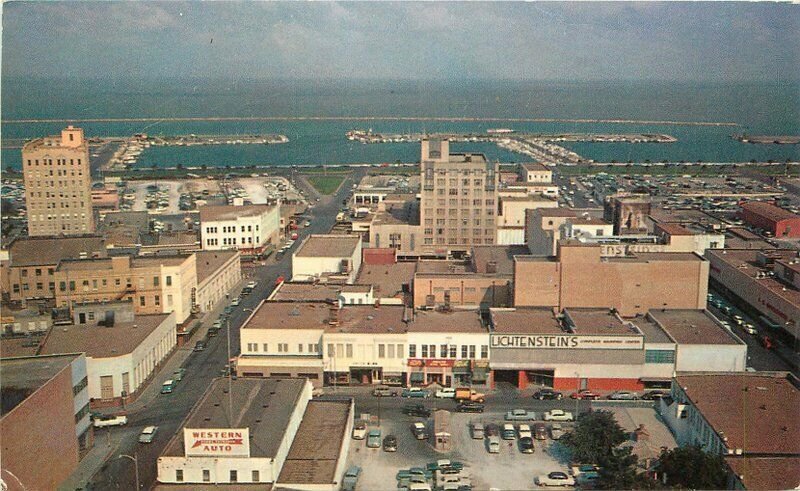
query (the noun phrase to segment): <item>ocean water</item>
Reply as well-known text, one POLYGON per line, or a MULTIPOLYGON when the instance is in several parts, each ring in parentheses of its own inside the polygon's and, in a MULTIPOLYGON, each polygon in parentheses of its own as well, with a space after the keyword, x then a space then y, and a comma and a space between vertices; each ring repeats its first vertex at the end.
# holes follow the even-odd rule
MULTIPOLYGON (((418 143, 363 144, 347 141, 345 131, 358 128, 390 133, 420 132, 482 132, 489 128, 506 127, 523 132, 639 133, 667 133, 679 139, 673 144, 570 143, 564 145, 594 161, 678 161, 731 162, 800 160, 800 145, 745 145, 729 137, 735 133, 793 135, 800 134, 800 84, 571 83, 350 81, 137 80, 65 81, 57 85, 49 81, 2 79, 2 138, 31 138, 59 132, 64 122, 13 122, 28 119, 160 118, 156 121, 79 122, 89 136, 124 136, 139 132, 164 135, 187 134, 237 134, 280 133, 290 137, 288 144, 179 147, 160 147, 147 150, 141 156, 137 166, 255 166, 409 162, 419 160, 418 143), (623 119, 634 120, 734 122, 737 126, 700 126, 556 122, 504 122, 503 118, 623 119), (268 121, 168 121, 188 117, 274 117, 268 121), (306 120, 279 118, 314 117, 373 117, 369 120, 306 120), (393 118, 455 118, 447 121, 380 119, 393 118), (457 118, 498 118, 494 121, 462 121, 457 118)), ((452 143, 453 150, 484 152, 489 158, 503 162, 522 162, 530 159, 486 143, 452 143)), ((19 167, 19 149, 2 149, 2 167, 19 167)))

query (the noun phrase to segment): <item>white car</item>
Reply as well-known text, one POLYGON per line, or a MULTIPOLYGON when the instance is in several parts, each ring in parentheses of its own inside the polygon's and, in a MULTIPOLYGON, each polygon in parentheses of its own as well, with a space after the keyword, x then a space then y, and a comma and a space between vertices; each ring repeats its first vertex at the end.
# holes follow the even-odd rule
POLYGON ((155 437, 156 433, 158 429, 158 426, 148 426, 143 429, 140 435, 138 441, 141 443, 152 443, 155 437))
POLYGON ((527 424, 520 424, 518 428, 518 432, 519 436, 520 439, 526 437, 532 438, 532 432, 530 426, 527 424))
POLYGON ((550 411, 544 413, 544 421, 573 421, 573 414, 559 409, 554 409, 550 411))
POLYGON ((356 421, 353 427, 352 434, 352 438, 358 440, 365 440, 367 433, 367 427, 366 422, 362 421, 356 421))
POLYGON ((558 486, 571 487, 575 486, 575 479, 566 473, 561 471, 555 471, 545 475, 540 475, 535 478, 535 483, 540 486, 558 486))
POLYGON ((753 335, 757 335, 759 333, 758 332, 752 324, 748 323, 746 323, 743 327, 744 330, 749 334, 753 335))
POLYGON ((435 397, 438 398, 454 398, 456 393, 455 388, 444 388, 437 390, 435 393, 435 397))
POLYGON ((246 286, 249 288, 255 288, 258 283, 257 281, 249 281, 246 286))
POLYGON ((235 298, 231 300, 230 305, 233 306, 237 306, 240 304, 240 300, 239 297, 235 297, 235 298))
POLYGON ((563 436, 565 432, 560 424, 555 423, 551 425, 550 434, 551 432, 551 438, 554 440, 558 440, 563 436))
POLYGON ((94 418, 93 423, 94 427, 97 428, 115 426, 119 426, 127 424, 128 420, 126 415, 118 415, 116 416, 98 416, 94 418))

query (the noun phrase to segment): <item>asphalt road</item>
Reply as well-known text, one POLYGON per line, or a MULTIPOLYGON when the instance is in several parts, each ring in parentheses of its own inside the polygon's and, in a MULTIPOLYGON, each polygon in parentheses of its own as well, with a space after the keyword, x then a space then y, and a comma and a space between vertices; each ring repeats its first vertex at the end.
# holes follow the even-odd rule
MULTIPOLYGON (((219 377, 228 359, 227 332, 224 328, 218 335, 209 339, 206 350, 192 353, 183 365, 187 374, 172 394, 158 396, 153 403, 135 412, 128 412, 128 424, 122 427, 106 429, 96 432, 96 439, 110 439, 115 442, 120 441, 117 449, 98 473, 90 481, 89 489, 133 489, 135 480, 135 462, 117 455, 125 454, 137 457, 141 489, 150 489, 155 483, 157 471, 156 465, 157 459, 190 411, 215 377, 219 377), (138 444, 138 434, 147 425, 155 425, 159 427, 155 441, 150 444, 138 444)), ((291 254, 305 235, 327 233, 333 225, 342 202, 350 193, 354 178, 359 180, 365 171, 355 170, 354 175, 345 180, 336 195, 322 197, 306 215, 311 222, 309 227, 302 227, 297 231, 300 236, 292 249, 278 259, 273 256, 268 258, 265 265, 254 268, 246 268, 243 272, 259 282, 252 294, 243 298, 230 317, 230 352, 232 357, 240 353, 239 329, 251 312, 274 288, 276 279, 281 276, 288 279, 291 272, 291 254)), ((193 346, 197 339, 191 339, 188 345, 193 346)), ((308 190, 304 190, 308 196, 315 196, 308 190)), ((297 184, 302 188, 304 184, 298 180, 297 184)))

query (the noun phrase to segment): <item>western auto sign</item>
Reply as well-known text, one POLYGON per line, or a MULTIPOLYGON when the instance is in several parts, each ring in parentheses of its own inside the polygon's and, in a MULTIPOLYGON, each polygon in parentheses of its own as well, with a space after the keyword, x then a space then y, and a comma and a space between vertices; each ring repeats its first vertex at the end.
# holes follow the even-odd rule
POLYGON ((639 349, 643 349, 643 336, 603 336, 581 335, 516 335, 492 334, 490 340, 492 349, 639 349))
POLYGON ((250 457, 249 444, 249 428, 223 429, 192 429, 184 428, 184 444, 186 456, 250 457))
POLYGON ((427 367, 440 368, 453 367, 455 360, 449 359, 420 359, 412 358, 408 360, 407 365, 410 367, 427 367))

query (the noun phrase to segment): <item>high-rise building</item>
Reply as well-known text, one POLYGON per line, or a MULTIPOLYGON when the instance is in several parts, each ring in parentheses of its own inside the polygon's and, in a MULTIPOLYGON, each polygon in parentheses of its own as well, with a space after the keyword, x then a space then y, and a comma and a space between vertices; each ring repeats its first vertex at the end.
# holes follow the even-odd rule
POLYGON ((25 144, 22 150, 23 171, 28 218, 28 231, 30 236, 80 235, 91 233, 95 230, 91 202, 91 181, 88 142, 84 137, 82 129, 69 126, 58 135, 50 136, 31 141, 25 144))
POLYGON ((491 245, 495 243, 497 201, 497 192, 499 180, 498 164, 489 162, 483 154, 461 153, 450 154, 448 140, 424 139, 422 143, 421 168, 421 193, 420 223, 423 229, 423 250, 428 253, 455 252, 467 252, 475 245, 491 245))

